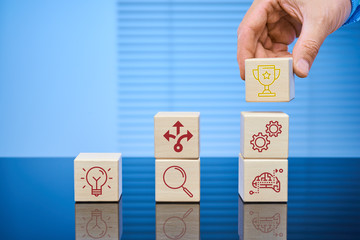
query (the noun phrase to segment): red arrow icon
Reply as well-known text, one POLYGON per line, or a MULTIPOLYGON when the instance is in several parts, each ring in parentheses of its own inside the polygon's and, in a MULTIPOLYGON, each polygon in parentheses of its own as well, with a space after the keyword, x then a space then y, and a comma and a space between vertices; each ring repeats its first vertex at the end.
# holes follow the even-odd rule
POLYGON ((188 131, 187 130, 187 134, 185 134, 180 137, 179 138, 177 142, 178 143, 180 143, 183 138, 187 138, 187 142, 188 141, 194 136, 188 131))
POLYGON ((170 135, 170 130, 169 130, 163 135, 169 142, 170 138, 176 139, 175 138, 177 137, 175 136, 171 134, 170 135))
MULTIPOLYGON (((182 135, 179 137, 178 138, 175 145, 174 144, 174 149, 176 152, 180 152, 183 150, 183 146, 181 143, 181 141, 185 138, 188 142, 193 136, 193 134, 188 130, 187 129, 187 133, 182 135)), ((177 128, 176 129, 177 134, 176 135, 170 134, 170 130, 169 130, 163 135, 166 140, 169 141, 170 141, 170 138, 175 139, 180 135, 180 131, 181 127, 184 127, 182 123, 179 121, 178 121, 172 126, 177 128)))
POLYGON ((180 128, 183 127, 185 127, 178 121, 172 126, 177 128, 177 135, 181 134, 180 133, 180 128))
POLYGON ((185 138, 187 138, 187 142, 188 141, 194 136, 188 131, 187 130, 187 134, 185 134, 179 137, 176 144, 174 146, 174 150, 177 152, 181 152, 183 149, 183 145, 181 144, 181 140, 185 138))

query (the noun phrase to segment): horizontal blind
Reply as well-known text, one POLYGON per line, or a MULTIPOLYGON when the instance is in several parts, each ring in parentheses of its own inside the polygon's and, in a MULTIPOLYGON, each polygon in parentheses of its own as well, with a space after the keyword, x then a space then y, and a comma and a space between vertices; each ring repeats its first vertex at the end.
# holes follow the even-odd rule
POLYGON ((359 46, 360 28, 356 24, 345 27, 329 37, 322 48, 309 77, 305 79, 296 79, 296 99, 289 103, 245 103, 244 82, 240 79, 236 56, 237 41, 236 30, 252 1, 230 0, 119 0, 117 5, 118 39, 118 130, 119 150, 127 156, 153 156, 153 116, 160 111, 201 111, 201 156, 237 156, 240 148, 240 111, 284 111, 290 115, 290 156, 360 156, 360 149, 356 140, 360 136, 359 117, 360 96, 358 92, 360 83, 356 70, 359 65, 359 46))

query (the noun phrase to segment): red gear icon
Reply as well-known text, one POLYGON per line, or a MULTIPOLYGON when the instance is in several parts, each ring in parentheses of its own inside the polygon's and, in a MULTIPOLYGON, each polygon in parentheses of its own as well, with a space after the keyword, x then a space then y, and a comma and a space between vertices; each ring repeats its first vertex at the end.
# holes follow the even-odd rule
POLYGON ((255 133, 252 137, 254 138, 250 141, 250 145, 251 143, 253 147, 252 148, 253 150, 257 150, 258 152, 262 152, 263 150, 267 150, 270 143, 270 142, 267 135, 263 135, 260 131, 257 135, 255 133))
POLYGON ((278 121, 270 121, 269 124, 266 125, 266 133, 271 137, 279 137, 277 136, 283 132, 281 130, 282 126, 278 121))

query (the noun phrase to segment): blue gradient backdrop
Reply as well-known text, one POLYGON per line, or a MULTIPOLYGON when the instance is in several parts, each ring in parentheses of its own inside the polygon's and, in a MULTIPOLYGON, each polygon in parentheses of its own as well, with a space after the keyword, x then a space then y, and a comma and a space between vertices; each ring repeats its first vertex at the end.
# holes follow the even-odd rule
POLYGON ((72 1, 20 0, 1 0, 0 8, 0 156, 74 156, 81 152, 122 152, 126 156, 153 156, 153 115, 159 111, 201 111, 201 156, 237 156, 239 151, 240 111, 253 110, 280 110, 290 114, 290 156, 359 157, 360 119, 360 83, 359 79, 360 53, 360 24, 355 24, 344 27, 329 37, 323 46, 308 78, 296 80, 296 99, 289 103, 246 103, 244 99, 244 82, 240 79, 236 59, 236 29, 251 2, 242 0, 111 0, 107 1, 85 0, 72 1))

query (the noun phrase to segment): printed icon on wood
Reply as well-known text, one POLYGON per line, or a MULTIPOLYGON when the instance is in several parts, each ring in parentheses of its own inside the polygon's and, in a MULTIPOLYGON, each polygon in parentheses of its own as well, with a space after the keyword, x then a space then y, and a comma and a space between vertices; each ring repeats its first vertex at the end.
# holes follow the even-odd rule
POLYGON ((266 151, 271 143, 269 139, 271 137, 277 137, 283 132, 281 131, 282 125, 277 121, 270 121, 266 126, 265 134, 264 134, 260 132, 258 134, 254 134, 250 143, 252 145, 252 149, 255 151, 261 152, 265 150, 266 151))
POLYGON ((173 189, 178 189, 182 188, 185 193, 191 198, 193 197, 193 194, 184 186, 186 182, 187 178, 186 173, 184 169, 178 166, 170 166, 164 171, 163 175, 163 179, 164 183, 168 188, 173 189))
POLYGON ((239 194, 244 202, 287 202, 288 198, 288 159, 245 159, 239 154, 239 176, 238 180, 239 194))
POLYGON ((293 71, 293 59, 288 57, 284 58, 254 58, 245 60, 245 97, 247 102, 290 102, 295 96, 295 83, 293 71))
POLYGON ((256 191, 251 190, 249 191, 250 195, 254 194, 258 194, 260 191, 260 189, 271 189, 275 191, 277 193, 279 193, 281 189, 281 185, 280 180, 276 177, 276 173, 283 173, 283 169, 276 169, 272 172, 274 173, 265 172, 255 177, 253 181, 252 180, 252 185, 255 189, 256 187, 256 191))
POLYGON ((154 117, 154 141, 155 159, 199 159, 199 124, 200 112, 159 112, 154 117))
POLYGON ((90 202, 110 202, 119 201, 122 191, 122 162, 121 153, 81 153, 74 159, 74 183, 75 201, 90 202))
POLYGON ((275 97, 276 93, 275 92, 271 92, 269 88, 274 82, 274 81, 278 79, 280 75, 280 69, 276 69, 274 65, 258 65, 257 68, 252 70, 254 78, 262 85, 264 86, 264 90, 257 95, 260 97, 275 97))
POLYGON ((175 129, 176 127, 176 134, 171 134, 169 129, 164 135, 164 137, 167 141, 172 142, 171 139, 174 139, 175 141, 173 148, 175 152, 180 152, 183 150, 183 146, 181 143, 181 142, 183 139, 189 141, 193 136, 193 135, 189 130, 185 130, 187 131, 186 134, 180 134, 180 129, 185 126, 179 121, 177 121, 173 126, 175 129))
POLYGON ((113 178, 110 173, 111 169, 112 168, 108 168, 107 171, 101 167, 97 166, 94 166, 87 170, 84 168, 81 169, 84 171, 84 175, 79 179, 87 181, 86 182, 86 184, 84 181, 83 189, 88 188, 90 187, 91 191, 91 195, 93 195, 97 197, 102 194, 103 188, 104 186, 109 188, 110 190, 111 188, 111 184, 110 182, 113 178))
POLYGON ((187 160, 179 159, 156 159, 155 164, 155 198, 157 202, 200 202, 200 159, 185 159, 187 160))
POLYGON ((265 158, 288 159, 288 143, 289 135, 288 131, 289 127, 289 117, 287 114, 280 112, 241 112, 241 127, 240 150, 244 158, 265 158))

